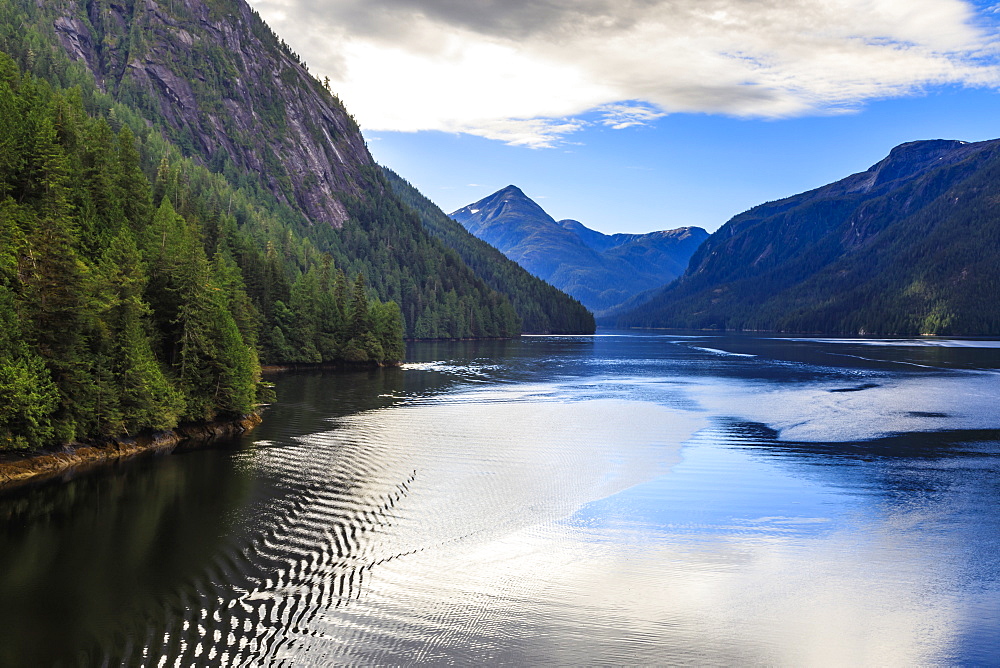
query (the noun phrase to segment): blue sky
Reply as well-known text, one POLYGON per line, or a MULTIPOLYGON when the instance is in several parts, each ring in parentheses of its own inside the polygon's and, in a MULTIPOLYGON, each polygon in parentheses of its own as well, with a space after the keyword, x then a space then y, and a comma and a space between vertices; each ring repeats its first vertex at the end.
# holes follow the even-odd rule
POLYGON ((683 114, 660 119, 651 126, 614 130, 602 128, 583 130, 572 138, 581 145, 538 149, 515 146, 468 135, 437 132, 366 132, 370 149, 376 160, 400 173, 448 213, 514 183, 557 219, 572 218, 604 233, 653 231, 696 224, 712 232, 733 216, 757 204, 795 194, 867 169, 900 143, 921 139, 944 138, 971 141, 1000 138, 1000 95, 992 91, 944 89, 919 97, 875 102, 856 114, 779 120, 740 119, 702 114, 683 114))
POLYGON ((936 138, 975 141, 1000 137, 1000 71, 997 44, 998 6, 957 0, 418 0, 249 0, 275 29, 309 64, 314 75, 330 77, 332 86, 361 124, 373 156, 411 182, 446 211, 455 210, 512 183, 519 186, 556 218, 574 218, 602 232, 643 232, 695 224, 713 231, 735 214, 760 203, 816 187, 869 167, 900 142, 936 138))

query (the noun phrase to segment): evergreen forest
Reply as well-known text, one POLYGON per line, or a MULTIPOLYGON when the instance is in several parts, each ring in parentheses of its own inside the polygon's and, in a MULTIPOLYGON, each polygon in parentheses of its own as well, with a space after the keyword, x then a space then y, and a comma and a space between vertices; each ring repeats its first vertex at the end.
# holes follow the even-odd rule
POLYGON ((0 449, 36 448, 249 413, 261 399, 261 364, 392 364, 403 358, 405 338, 504 338, 518 335, 526 322, 531 331, 593 331, 593 319, 579 304, 549 287, 515 279, 502 291, 485 266, 471 269, 461 255, 426 229, 419 215, 396 196, 385 173, 372 161, 357 126, 338 99, 242 0, 192 0, 184 3, 0 0, 0 449))
MULTIPOLYGON (((32 0, 0 0, 0 46, 26 71, 62 90, 79 87, 87 113, 130 126, 137 139, 145 172, 154 174, 163 155, 171 153, 170 170, 199 197, 220 200, 223 212, 260 245, 277 255, 290 285, 297 279, 290 266, 316 263, 312 255, 327 254, 350 278, 362 273, 369 296, 399 305, 405 337, 417 339, 514 337, 521 333, 521 320, 507 297, 490 287, 452 251, 425 230, 416 213, 397 199, 381 169, 371 160, 356 124, 330 90, 312 77, 304 63, 244 3, 233 0, 162 4, 152 11, 140 3, 68 2, 40 6, 32 0), (155 63, 157 73, 168 68, 175 86, 189 85, 191 110, 175 102, 161 86, 129 76, 128 58, 155 63), (84 25, 88 39, 99 40, 89 61, 69 58, 53 25, 84 25), (240 42, 258 50, 235 53, 214 43, 220 30, 238 33, 240 42), (198 39, 197 54, 179 40, 177 28, 164 29, 165 21, 198 39), (318 202, 335 202, 344 219, 327 221, 318 202), (295 129, 289 116, 314 114, 323 111, 315 122, 295 129), (248 63, 267 64, 281 74, 242 69, 248 63), (313 166, 305 158, 328 152, 335 153, 313 166), (325 178, 331 191, 316 190, 325 178), (214 196, 201 190, 211 182, 214 196)), ((262 303, 262 345, 265 350, 283 350, 282 341, 270 339, 277 326, 287 338, 287 322, 262 303)), ((574 308, 568 300, 555 303, 555 308, 574 308)))
POLYGON ((329 255, 285 228, 281 237, 266 234, 269 227, 282 227, 219 176, 182 158, 163 141, 139 142, 127 122, 88 115, 79 87, 59 91, 44 80, 22 72, 11 56, 0 55, 0 449, 33 448, 87 438, 172 428, 180 422, 251 413, 258 401, 261 362, 393 362, 403 357, 402 320, 398 305, 370 298, 363 274, 348 276, 329 255), (143 156, 162 155, 153 174, 143 171, 143 156))

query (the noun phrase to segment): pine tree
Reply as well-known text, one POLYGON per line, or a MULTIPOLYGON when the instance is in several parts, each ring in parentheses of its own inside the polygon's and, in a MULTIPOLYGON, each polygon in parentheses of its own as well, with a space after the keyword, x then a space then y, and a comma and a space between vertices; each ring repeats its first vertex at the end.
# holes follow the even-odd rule
POLYGON ((120 180, 119 185, 122 195, 122 205, 124 218, 133 230, 141 232, 151 221, 153 211, 152 194, 149 182, 142 170, 140 156, 135 144, 135 138, 128 126, 124 125, 117 136, 118 158, 120 166, 120 180))
POLYGON ((186 416, 190 419, 213 419, 218 413, 243 414, 250 412, 254 408, 259 371, 255 352, 246 344, 229 309, 229 294, 214 281, 203 247, 189 237, 182 246, 178 273, 174 278, 180 302, 177 317, 178 351, 174 365, 187 400, 186 416))
POLYGON ((109 354, 110 368, 118 395, 123 426, 126 432, 133 432, 141 428, 166 429, 174 427, 183 410, 183 398, 172 386, 154 355, 148 328, 149 307, 143 300, 146 279, 133 236, 129 230, 124 228, 112 242, 102 257, 99 272, 105 291, 102 318, 109 354))
POLYGON ((24 173, 27 154, 25 103, 14 91, 13 87, 20 81, 13 63, 5 54, 0 53, 0 200, 16 192, 18 183, 24 173))
POLYGON ((181 305, 180 282, 185 269, 184 258, 190 256, 195 242, 192 232, 183 218, 176 213, 169 199, 164 199, 155 214, 152 223, 144 231, 141 237, 141 251, 147 267, 148 280, 144 298, 153 311, 154 330, 158 336, 154 343, 159 358, 170 364, 174 364, 178 351, 179 333, 178 318, 181 305))
POLYGON ((19 315, 15 309, 13 295, 7 287, 0 285, 0 449, 22 449, 50 444, 55 440, 56 432, 54 423, 59 405, 59 393, 43 360, 28 347, 23 337, 19 315))
POLYGON ((364 274, 358 273, 355 279, 353 287, 353 296, 350 308, 350 327, 348 333, 349 339, 355 339, 370 329, 367 292, 365 286, 364 274))
POLYGON ((66 157, 59 143, 50 117, 42 117, 39 122, 28 167, 37 211, 22 262, 25 301, 30 320, 28 334, 60 390, 61 406, 57 430, 59 437, 69 440, 81 433, 82 426, 90 421, 96 407, 97 389, 91 381, 93 361, 86 352, 86 334, 89 330, 92 311, 85 289, 89 270, 76 251, 69 199, 66 157))
POLYGON ((291 343, 297 352, 295 361, 311 363, 321 362, 322 358, 317 343, 320 331, 320 291, 318 271, 312 269, 297 279, 292 288, 289 307, 293 315, 291 334, 291 343))
POLYGON ((383 303, 373 302, 369 310, 369 316, 373 326, 373 330, 382 352, 379 361, 398 361, 403 359, 405 355, 405 347, 403 335, 403 319, 398 305, 394 302, 383 303))

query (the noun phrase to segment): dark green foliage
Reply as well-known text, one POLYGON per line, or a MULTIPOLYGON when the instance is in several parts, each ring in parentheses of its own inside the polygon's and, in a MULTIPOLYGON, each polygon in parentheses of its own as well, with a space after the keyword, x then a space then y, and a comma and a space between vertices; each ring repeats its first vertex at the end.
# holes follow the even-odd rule
POLYGON ((338 362, 356 357, 376 363, 397 361, 402 356, 402 322, 397 306, 369 299, 361 278, 349 286, 330 258, 227 180, 191 163, 149 129, 138 135, 126 124, 116 134, 107 119, 88 115, 79 88, 61 92, 31 75, 20 75, 12 59, 0 52, 0 110, 16 110, 2 117, 5 130, 0 152, 0 449, 40 447, 78 439, 171 428, 181 421, 250 413, 258 400, 261 355, 270 361, 338 362), (142 167, 156 168, 154 189, 142 167), (351 306, 344 303, 349 290, 354 296, 351 306))
POLYGON ((138 248, 130 231, 126 228, 115 238, 102 256, 98 269, 99 316, 101 320, 101 344, 118 396, 119 424, 109 423, 110 432, 122 430, 128 433, 145 428, 164 429, 172 427, 183 413, 183 395, 174 388, 154 354, 149 329, 150 308, 144 299, 147 279, 138 248))
POLYGON ((329 90, 309 76, 301 62, 244 3, 232 0, 163 3, 0 0, 0 66, 0 205, 7 290, 23 347, 3 350, 3 363, 19 369, 41 362, 38 391, 50 380, 57 403, 34 402, 46 408, 28 445, 172 425, 176 420, 242 412, 253 407, 259 363, 396 362, 403 354, 402 337, 507 337, 520 332, 519 318, 508 300, 485 284, 454 253, 426 232, 415 214, 399 202, 366 151, 356 125, 329 90), (243 51, 220 47, 220 34, 243 44, 243 51))
POLYGON ((996 308, 1000 285, 1000 217, 995 210, 1000 197, 1000 141, 968 143, 937 140, 904 144, 871 169, 817 190, 760 206, 734 218, 704 244, 681 279, 619 320, 618 325, 855 334, 912 335, 1000 335, 1000 309, 996 308))
POLYGON ((556 333, 560 334, 591 333, 595 330, 593 315, 579 302, 551 285, 532 275, 485 242, 473 236, 403 179, 387 168, 382 168, 389 183, 400 200, 417 213, 424 228, 460 257, 489 287, 507 297, 521 321, 521 331, 528 333, 556 333))
MULTIPOLYGON (((465 264, 460 257, 424 229, 417 214, 394 197, 385 195, 371 198, 345 197, 349 218, 339 230, 326 226, 313 226, 305 233, 318 248, 328 253, 351 274, 363 274, 367 289, 383 300, 399 303, 406 335, 412 338, 508 338, 520 334, 519 319, 508 299, 490 287, 465 264)), ((369 190, 387 193, 392 191, 381 170, 372 166, 361 171, 370 179, 369 190)))
POLYGON ((54 436, 53 418, 58 408, 59 396, 57 389, 43 360, 24 340, 13 296, 7 286, 0 286, 0 450, 27 448, 51 441, 54 436))
MULTIPOLYGON (((0 0, 0 50, 7 50, 25 68, 60 87, 79 85, 84 107, 91 115, 105 117, 111 129, 134 133, 146 175, 156 174, 152 201, 158 204, 165 195, 185 219, 197 220, 210 258, 223 242, 242 271, 248 293, 262 318, 261 359, 276 362, 281 337, 275 337, 272 307, 279 300, 290 307, 293 283, 326 253, 350 276, 363 273, 370 298, 398 302, 406 336, 421 338, 511 337, 521 332, 518 317, 510 303, 465 266, 459 257, 427 233, 416 216, 399 202, 366 151, 356 124, 326 87, 308 75, 301 62, 247 6, 234 0, 157 3, 155 11, 145 4, 98 0, 36 4, 33 0, 0 0), (96 55, 71 63, 53 25, 69 20, 95 42, 96 55), (218 36, 230 30, 241 39, 243 51, 222 48, 218 36), (329 218, 331 203, 341 202, 349 215, 346 222, 329 218), (173 89, 150 79, 154 70, 168 78, 173 89), (289 108, 298 112, 295 128, 286 115, 289 108), (186 96, 183 105, 173 98, 175 92, 186 96), (137 61, 151 66, 137 69, 128 64, 137 61), (212 22, 228 24, 222 32, 212 22), (93 84, 96 76, 106 93, 93 84)), ((112 238, 121 223, 149 213, 151 199, 135 195, 135 156, 120 157, 121 185, 110 189, 95 180, 91 207, 104 213, 86 216, 87 252, 92 255, 112 238), (90 228, 108 228, 101 239, 90 236, 90 228)), ((94 150, 93 163, 107 152, 94 150)), ((567 328, 555 322, 549 329, 557 331, 567 328)), ((311 350, 295 356, 314 358, 311 350)))

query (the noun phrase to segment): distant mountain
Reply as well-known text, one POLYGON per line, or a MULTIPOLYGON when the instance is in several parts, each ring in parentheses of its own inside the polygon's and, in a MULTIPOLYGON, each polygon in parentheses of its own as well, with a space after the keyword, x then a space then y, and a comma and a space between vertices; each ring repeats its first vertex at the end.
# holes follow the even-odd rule
POLYGON ((692 257, 689 268, 679 280, 615 321, 622 326, 700 328, 856 334, 1000 335, 1000 309, 996 308, 1000 285, 1000 140, 972 143, 936 140, 906 143, 893 149, 890 155, 866 171, 809 192, 759 206, 737 216, 711 236, 692 257))
POLYGON ((472 234, 492 245, 531 273, 573 296, 598 315, 607 313, 640 293, 672 281, 683 272, 691 255, 709 234, 697 226, 646 234, 625 234, 605 235, 572 220, 556 221, 516 186, 512 185, 449 215, 472 234))
POLYGON ((522 333, 552 333, 557 334, 594 333, 594 317, 579 301, 529 273, 516 263, 507 258, 495 248, 472 235, 406 181, 391 170, 382 168, 396 196, 416 212, 427 231, 455 252, 489 286, 509 299, 522 322, 522 333))

